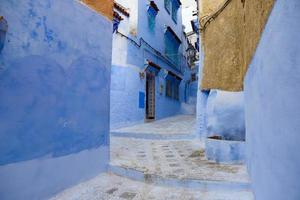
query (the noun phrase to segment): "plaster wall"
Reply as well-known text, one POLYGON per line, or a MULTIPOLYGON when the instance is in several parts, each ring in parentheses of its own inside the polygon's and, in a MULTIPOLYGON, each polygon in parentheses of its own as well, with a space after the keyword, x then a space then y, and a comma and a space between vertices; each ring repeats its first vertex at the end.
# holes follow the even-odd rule
POLYGON ((268 199, 277 200, 287 199, 292 200, 296 200, 300 199, 299 181, 300 167, 299 145, 300 139, 299 131, 300 129, 300 119, 299 115, 300 107, 299 101, 300 79, 300 48, 299 44, 300 40, 300 28, 299 24, 300 18, 300 2, 296 0, 288 1, 276 1, 274 8, 270 16, 258 47, 247 73, 245 81, 246 128, 248 163, 248 167, 252 181, 252 186, 257 200, 264 200, 268 199))
POLYGON ((205 52, 202 85, 202 89, 217 89, 229 91, 243 91, 243 82, 246 71, 254 53, 264 27, 274 3, 274 0, 258 0, 254 1, 228 0, 225 1, 221 0, 200 0, 200 9, 202 7, 200 14, 200 20, 202 28, 202 44, 205 52), (222 10, 220 9, 225 2, 229 2, 227 6, 222 10), (217 10, 220 10, 219 14, 214 14, 217 10), (204 22, 211 18, 208 24, 204 22), (213 15, 213 18, 208 17, 213 15), (205 23, 207 26, 203 27, 205 23))
POLYGON ((14 199, 18 200, 23 199, 32 199, 34 200, 47 199, 64 189, 77 183, 82 182, 95 177, 100 173, 107 170, 107 166, 102 164, 104 161, 109 159, 109 146, 102 146, 98 148, 82 151, 78 153, 59 157, 52 157, 50 156, 21 162, 0 166, 0 175, 1 179, 0 186, 0 198, 7 200, 14 199))
MULTIPOLYGON (((111 111, 110 109, 111 117, 111 128, 118 128, 144 122, 145 114, 145 107, 139 107, 140 100, 139 93, 141 92, 145 94, 145 78, 141 79, 139 75, 146 67, 145 62, 147 58, 166 69, 171 69, 171 67, 169 66, 151 52, 145 49, 138 48, 130 42, 118 35, 117 33, 114 37, 113 60, 111 80, 111 111)), ((181 102, 184 101, 184 83, 180 83, 180 101, 166 97, 165 90, 165 78, 166 74, 163 68, 156 76, 155 86, 156 106, 155 108, 156 112, 156 119, 159 119, 177 114, 179 114, 181 110, 181 102), (162 91, 161 87, 162 84, 162 91)))
POLYGON ((8 30, 3 49, 0 54, 0 119, 0 199, 43 199, 60 190, 91 177, 100 172, 105 170, 109 157, 108 147, 109 143, 109 101, 112 29, 112 23, 106 18, 78 1, 68 0, 61 1, 49 0, 31 0, 17 1, 1 1, 0 12, 8 22, 8 30), (99 156, 94 156, 97 150, 99 156))
POLYGON ((126 16, 122 14, 116 9, 114 7, 114 10, 118 12, 122 17, 123 19, 119 25, 119 31, 128 36, 130 35, 132 38, 136 39, 138 32, 137 28, 138 24, 138 12, 139 0, 116 0, 114 1, 122 6, 123 6, 130 15, 129 17, 126 16))
MULTIPOLYGON (((203 72, 204 56, 203 48, 200 48, 199 51, 199 60, 196 64, 198 67, 198 84, 197 95, 196 114, 196 133, 199 138, 206 138, 207 134, 207 100, 209 95, 208 91, 205 91, 201 90, 201 85, 203 76, 203 72)), ((200 45, 201 43, 201 36, 199 39, 200 45)), ((202 45, 199 46, 202 47, 202 45)))
POLYGON ((212 160, 218 163, 231 164, 244 164, 246 159, 245 156, 245 142, 243 141, 237 141, 223 140, 207 138, 205 142, 205 155, 208 160, 212 160))
POLYGON ((143 108, 139 108, 139 92, 145 92, 145 81, 140 79, 139 72, 143 69, 144 65, 143 60, 143 56, 138 48, 133 45, 125 38, 117 34, 114 34, 113 45, 113 61, 111 73, 111 89, 110 93, 111 97, 111 104, 110 109, 111 119, 110 123, 112 128, 117 128, 131 125, 136 123, 143 122, 144 118, 145 112, 143 108), (130 61, 126 61, 128 57, 130 61))
MULTIPOLYGON (((182 93, 181 110, 181 114, 196 115, 197 100, 198 84, 198 79, 197 80, 190 82, 192 81, 184 81, 182 85, 182 89, 183 95, 182 93)), ((198 78, 198 63, 196 63, 194 68, 186 70, 184 74, 184 80, 191 80, 192 73, 195 73, 197 77, 198 78)))
POLYGON ((208 97, 207 102, 206 114, 207 120, 207 132, 208 136, 215 136, 213 135, 223 136, 225 139, 237 141, 245 141, 245 124, 244 101, 244 96, 243 92, 229 92, 217 90, 211 90, 208 97))
POLYGON ((200 0, 198 1, 199 3, 199 7, 201 16, 209 15, 210 14, 220 7, 224 1, 225 0, 200 0))

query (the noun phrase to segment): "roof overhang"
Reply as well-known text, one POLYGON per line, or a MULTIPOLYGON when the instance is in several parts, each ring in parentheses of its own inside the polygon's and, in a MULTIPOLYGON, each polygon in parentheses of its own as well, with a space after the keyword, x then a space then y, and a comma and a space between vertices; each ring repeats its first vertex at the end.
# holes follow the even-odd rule
POLYGON ((156 5, 154 1, 150 1, 150 6, 155 10, 158 12, 159 10, 158 6, 156 5))
POLYGON ((177 79, 181 81, 183 79, 181 77, 170 71, 168 71, 168 75, 169 74, 173 76, 177 79))
POLYGON ((147 64, 157 69, 158 70, 160 70, 162 68, 157 64, 148 59, 147 60, 147 64))

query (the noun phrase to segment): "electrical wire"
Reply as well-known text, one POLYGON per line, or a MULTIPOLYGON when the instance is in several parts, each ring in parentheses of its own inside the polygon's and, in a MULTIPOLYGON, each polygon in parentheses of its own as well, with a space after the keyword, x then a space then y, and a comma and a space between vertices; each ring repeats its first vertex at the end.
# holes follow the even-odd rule
POLYGON ((220 13, 222 13, 224 10, 229 4, 232 0, 226 0, 216 11, 208 15, 206 15, 201 18, 200 17, 199 24, 199 28, 200 26, 199 30, 203 32, 210 23, 212 21, 218 17, 220 13))

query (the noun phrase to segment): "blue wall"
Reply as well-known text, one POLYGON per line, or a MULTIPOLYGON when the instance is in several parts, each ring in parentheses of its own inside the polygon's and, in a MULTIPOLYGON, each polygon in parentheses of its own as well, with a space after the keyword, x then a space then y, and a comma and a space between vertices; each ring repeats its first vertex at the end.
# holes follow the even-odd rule
MULTIPOLYGON (((162 53, 165 53, 164 32, 165 33, 167 26, 171 26, 170 27, 182 41, 183 37, 182 22, 182 8, 180 7, 178 11, 178 15, 177 24, 172 20, 172 16, 166 10, 164 6, 164 0, 159 1, 155 1, 159 9, 159 11, 156 17, 156 24, 154 32, 150 31, 149 32, 147 10, 149 3, 149 1, 145 0, 139 0, 138 9, 139 10, 138 15, 138 36, 142 37, 156 49, 162 53)), ((182 45, 180 46, 179 52, 183 53, 182 45)))
MULTIPOLYGON (((113 61, 111 78, 112 82, 111 87, 111 128, 117 128, 143 122, 145 117, 145 108, 141 108, 139 105, 139 93, 141 92, 145 93, 145 78, 140 80, 139 72, 143 71, 146 67, 145 60, 149 59, 153 61, 157 64, 167 69, 171 68, 160 59, 148 51, 141 48, 145 47, 138 48, 134 45, 118 35, 114 35, 114 49, 113 58, 118 60, 118 57, 126 56, 120 52, 126 52, 128 63, 116 64, 119 61, 113 61), (116 46, 122 44, 122 42, 126 42, 128 46, 127 50, 115 50, 116 46)), ((184 81, 180 85, 180 101, 166 97, 165 90, 166 86, 165 77, 166 75, 164 70, 161 70, 156 76, 155 86, 156 94, 156 119, 160 119, 166 117, 179 114, 181 110, 181 102, 184 101, 184 81), (160 90, 160 85, 164 86, 161 94, 160 90)))
MULTIPOLYGON (((100 152, 97 162, 98 167, 91 166, 91 171, 86 170, 89 164, 77 169, 80 171, 73 170, 75 179, 57 181, 56 186, 50 177, 54 177, 64 170, 53 167, 52 171, 48 169, 46 177, 45 171, 47 166, 40 163, 38 168, 34 171, 25 171, 34 166, 33 160, 45 159, 54 160, 59 157, 66 158, 70 155, 74 155, 85 150, 93 150, 101 148, 108 149, 109 135, 109 102, 112 25, 109 20, 76 1, 70 0, 57 1, 53 0, 27 0, 21 1, 11 0, 1 2, 0 12, 6 19, 8 23, 8 30, 3 50, 0 55, 0 119, 0 165, 4 165, 0 169, 0 199, 12 199, 24 195, 24 199, 39 199, 78 181, 89 177, 99 171, 103 170, 108 162, 108 151, 104 150, 100 152), (31 167, 25 168, 22 174, 27 173, 29 182, 19 182, 14 169, 24 165, 27 161, 31 167), (35 191, 33 186, 29 191, 17 190, 13 187, 20 187, 37 182, 45 187, 35 191), (30 177, 29 173, 40 175, 35 178, 30 177), (13 178, 6 173, 12 173, 13 178)), ((68 166, 69 157, 64 165, 68 166)), ((82 165, 79 158, 77 164, 82 165)), ((63 158, 58 161, 64 163, 63 158)))
MULTIPOLYGON (((198 86, 197 95, 196 114, 196 135, 200 138, 202 139, 207 137, 207 102, 209 94, 209 92, 207 91, 202 91, 201 88, 201 82, 203 75, 203 69, 204 53, 200 47, 199 56, 199 62, 196 63, 197 66, 198 64, 198 86)), ((199 39, 201 40, 200 36, 199 39)))
POLYGON ((230 92, 218 90, 211 90, 208 97, 207 102, 206 114, 207 122, 207 132, 208 136, 216 135, 221 136, 226 140, 243 141, 245 140, 245 123, 244 100, 244 96, 243 92, 230 92))
MULTIPOLYGON (((119 34, 114 34, 113 39, 113 53, 111 83, 111 128, 117 128, 143 122, 145 117, 145 108, 140 108, 139 103, 139 92, 145 93, 145 79, 140 79, 139 72, 144 71, 146 60, 148 59, 164 68, 156 75, 156 119, 160 119, 166 117, 181 113, 181 105, 184 100, 184 94, 185 90, 184 81, 180 84, 180 101, 166 97, 165 92, 165 69, 176 71, 171 65, 159 56, 150 48, 145 43, 140 41, 141 38, 162 54, 165 52, 164 40, 164 36, 167 26, 170 26, 176 33, 178 37, 183 39, 183 35, 181 21, 181 8, 178 12, 178 24, 173 23, 172 16, 165 10, 163 1, 155 1, 159 9, 158 13, 155 20, 156 24, 154 30, 150 30, 148 23, 148 14, 147 12, 149 1, 123 0, 116 1, 127 8, 130 8, 130 17, 122 16, 124 20, 120 22, 119 31, 134 41, 130 41, 119 34), (163 90, 160 94, 160 85, 163 85, 163 90)), ((184 77, 184 72, 178 73, 180 76, 184 77)), ((178 52, 182 53, 182 44, 178 52)))
POLYGON ((285 199, 292 200, 296 200, 300 199, 300 157, 299 152, 300 136, 299 132, 300 128, 300 106, 299 102, 300 96, 300 28, 299 24, 300 18, 300 1, 296 0, 288 1, 276 1, 275 6, 272 12, 251 65, 247 73, 245 81, 246 119, 246 137, 248 157, 248 166, 252 181, 254 191, 257 200, 281 200, 285 199))
POLYGON ((193 73, 195 73, 197 77, 195 81, 189 81, 191 82, 185 81, 183 82, 181 90, 183 94, 182 93, 181 109, 181 113, 184 114, 192 115, 196 115, 197 105, 197 95, 199 87, 198 82, 198 62, 194 65, 196 65, 193 69, 189 70, 186 70, 184 74, 184 80, 191 80, 191 77, 193 73))

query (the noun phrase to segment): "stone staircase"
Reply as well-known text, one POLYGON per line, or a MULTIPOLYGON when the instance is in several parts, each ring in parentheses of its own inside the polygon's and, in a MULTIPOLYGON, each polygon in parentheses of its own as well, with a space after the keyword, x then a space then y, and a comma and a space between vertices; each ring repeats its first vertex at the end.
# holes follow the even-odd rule
POLYGON ((189 199, 202 200, 254 200, 249 179, 245 165, 226 165, 213 162, 206 159, 204 142, 196 138, 193 134, 195 120, 191 123, 190 116, 177 116, 156 122, 138 125, 113 131, 110 140, 110 159, 109 172, 101 175, 87 182, 83 183, 60 194, 52 199, 71 199, 72 195, 77 194, 76 199, 127 199, 131 200, 150 199, 191 200, 189 199), (178 134, 181 138, 175 138, 178 134))

